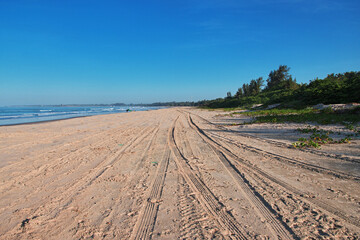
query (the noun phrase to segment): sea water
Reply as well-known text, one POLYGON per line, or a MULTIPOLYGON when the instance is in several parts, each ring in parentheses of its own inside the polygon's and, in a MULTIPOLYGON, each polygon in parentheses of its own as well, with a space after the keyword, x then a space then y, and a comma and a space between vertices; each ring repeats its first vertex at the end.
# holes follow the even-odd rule
POLYGON ((118 113, 126 112, 128 109, 132 111, 142 111, 159 109, 161 107, 153 107, 131 106, 19 106, 15 107, 0 107, 0 125, 9 125, 27 123, 46 121, 53 120, 65 119, 77 117, 97 115, 107 114, 118 113))

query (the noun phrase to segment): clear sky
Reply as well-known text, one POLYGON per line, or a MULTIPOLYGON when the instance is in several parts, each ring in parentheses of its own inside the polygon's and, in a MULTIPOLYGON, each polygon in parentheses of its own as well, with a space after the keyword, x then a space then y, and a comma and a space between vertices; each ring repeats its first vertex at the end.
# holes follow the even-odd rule
POLYGON ((262 76, 266 79, 270 71, 284 63, 291 68, 290 73, 300 82, 307 82, 317 77, 322 78, 332 72, 360 71, 360 0, 162 0, 102 1, 96 0, 0 0, 0 105, 33 104, 104 103, 149 103, 159 101, 193 101, 225 97, 228 90, 234 94, 237 88, 255 78, 262 76))

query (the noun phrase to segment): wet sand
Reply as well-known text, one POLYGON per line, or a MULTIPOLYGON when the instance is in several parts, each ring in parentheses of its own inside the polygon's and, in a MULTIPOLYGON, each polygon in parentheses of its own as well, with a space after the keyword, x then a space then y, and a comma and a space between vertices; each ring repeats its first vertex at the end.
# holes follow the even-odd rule
POLYGON ((218 117, 219 112, 198 110, 191 108, 172 108, 143 112, 135 112, 79 118, 35 124, 0 127, 0 239, 360 239, 360 177, 359 140, 347 145, 325 146, 320 150, 301 150, 292 148, 290 144, 295 133, 290 125, 251 125, 246 127, 230 126, 238 120, 226 117, 218 117))

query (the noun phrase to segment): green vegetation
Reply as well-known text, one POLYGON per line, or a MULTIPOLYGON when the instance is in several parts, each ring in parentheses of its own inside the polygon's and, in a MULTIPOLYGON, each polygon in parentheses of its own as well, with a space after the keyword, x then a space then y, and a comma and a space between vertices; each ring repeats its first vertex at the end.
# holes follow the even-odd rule
MULTIPOLYGON (((349 110, 340 112, 335 112, 329 109, 325 109, 321 111, 309 107, 302 109, 279 109, 261 110, 242 112, 234 112, 229 115, 242 115, 254 118, 250 121, 242 124, 265 123, 284 123, 286 122, 303 123, 334 124, 342 124, 350 130, 352 130, 357 133, 360 133, 360 128, 353 126, 360 122, 360 114, 354 113, 354 109, 349 110)), ((238 108, 228 108, 227 111, 233 111, 238 108)))
POLYGON ((205 109, 211 111, 216 111, 214 110, 218 111, 231 112, 245 110, 242 108, 237 107, 231 108, 215 108, 217 109, 206 107, 202 107, 202 109, 205 109))
POLYGON ((169 106, 173 107, 178 106, 198 106, 198 103, 194 102, 178 102, 172 101, 174 102, 157 102, 150 104, 138 104, 136 105, 145 106, 169 106))
POLYGON ((267 85, 264 88, 264 81, 262 77, 251 80, 249 84, 244 84, 239 88, 233 97, 229 91, 226 98, 220 98, 213 100, 206 100, 197 102, 197 106, 212 108, 229 108, 238 107, 249 108, 255 104, 263 104, 264 107, 272 104, 281 103, 280 108, 293 108, 300 109, 320 103, 326 104, 343 103, 360 102, 360 72, 348 72, 341 74, 329 74, 325 79, 316 79, 309 82, 309 84, 298 84, 289 72, 290 68, 285 65, 280 65, 279 68, 270 72, 266 81, 267 85))
POLYGON ((233 113, 234 114, 238 114, 252 117, 265 116, 272 116, 277 117, 283 115, 297 115, 301 114, 314 113, 319 111, 312 108, 306 108, 304 109, 279 109, 261 110, 245 112, 241 112, 233 113))
POLYGON ((285 115, 281 114, 276 114, 261 116, 256 116, 257 112, 253 112, 252 115, 257 117, 249 123, 281 123, 288 122, 303 123, 312 122, 320 124, 333 124, 338 123, 342 124, 345 122, 354 124, 360 121, 360 115, 356 114, 343 114, 333 113, 315 112, 311 112, 299 114, 289 114, 285 115))
POLYGON ((306 138, 302 137, 292 144, 295 148, 310 147, 319 148, 325 144, 330 144, 349 143, 352 137, 359 137, 360 133, 360 127, 355 127, 360 121, 360 107, 344 110, 334 110, 330 107, 322 110, 318 110, 310 107, 319 103, 326 104, 332 104, 360 102, 360 72, 348 72, 341 74, 329 74, 325 79, 316 79, 306 84, 297 84, 295 79, 289 74, 290 68, 285 65, 280 65, 279 68, 270 72, 266 81, 267 85, 264 88, 264 81, 262 77, 251 80, 249 84, 245 83, 239 88, 234 96, 228 91, 227 97, 208 101, 202 101, 197 103, 200 107, 211 109, 226 109, 228 111, 236 111, 237 108, 241 108, 254 109, 251 111, 230 113, 231 116, 237 114, 252 117, 252 121, 242 124, 263 123, 285 123, 283 122, 330 124, 342 124, 353 133, 347 134, 342 138, 333 138, 336 134, 344 136, 342 133, 322 130, 317 127, 313 128, 309 127, 302 129, 298 129, 299 132, 311 134, 306 138), (263 108, 267 107, 272 108, 271 104, 276 104, 277 109, 258 110, 254 110, 255 103, 259 105, 263 108))
POLYGON ((345 127, 350 130, 354 132, 355 134, 360 135, 360 128, 356 127, 355 126, 351 124, 345 123, 345 127))
MULTIPOLYGON (((319 148, 322 146, 320 145, 329 144, 333 144, 350 143, 351 137, 355 136, 355 137, 359 136, 360 132, 359 133, 351 134, 346 134, 346 136, 345 137, 338 140, 334 140, 333 138, 328 135, 332 134, 336 134, 332 131, 326 131, 317 127, 311 128, 311 126, 306 127, 308 128, 299 128, 296 130, 302 133, 311 133, 311 135, 307 138, 299 138, 298 141, 293 143, 292 145, 296 148, 311 147, 319 148)), ((339 135, 342 133, 338 132, 337 133, 339 135)), ((355 127, 354 130, 356 130, 355 127)))

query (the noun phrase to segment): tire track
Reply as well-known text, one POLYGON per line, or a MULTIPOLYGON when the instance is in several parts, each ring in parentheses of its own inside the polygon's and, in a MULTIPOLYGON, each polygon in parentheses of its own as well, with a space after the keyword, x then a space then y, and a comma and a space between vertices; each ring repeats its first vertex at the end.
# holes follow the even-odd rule
MULTIPOLYGON (((138 163, 136 165, 134 169, 134 172, 138 172, 144 165, 145 160, 150 156, 152 151, 151 147, 154 143, 156 138, 159 131, 159 127, 154 133, 150 140, 148 144, 145 148, 138 163)), ((108 233, 104 234, 107 235, 111 228, 111 219, 115 218, 114 213, 115 215, 115 212, 113 208, 108 214, 102 221, 103 231, 108 233)), ((123 190, 125 191, 129 191, 134 190, 135 187, 143 182, 140 180, 144 178, 144 176, 142 175, 134 174, 130 180, 129 179, 130 186, 123 190)), ((117 206, 121 204, 121 200, 119 197, 118 199, 113 205, 113 206, 117 206)), ((120 193, 119 196, 121 195, 120 193)))
POLYGON ((249 182, 244 175, 240 173, 238 169, 234 167, 230 160, 226 157, 224 153, 215 146, 213 142, 209 141, 199 130, 200 130, 192 121, 190 115, 188 115, 188 122, 191 128, 195 130, 198 134, 210 147, 218 157, 218 158, 224 167, 228 172, 238 187, 244 194, 247 199, 253 206, 258 215, 263 219, 265 219, 269 230, 270 230, 275 238, 280 239, 295 239, 297 238, 290 228, 283 222, 282 222, 277 214, 266 201, 262 198, 260 194, 255 191, 249 183, 249 182))
MULTIPOLYGON (((51 151, 48 151, 36 156, 32 157, 27 160, 28 161, 35 159, 42 159, 46 155, 66 148, 69 146, 74 145, 78 143, 83 143, 84 146, 82 146, 73 151, 71 150, 66 154, 61 156, 54 159, 49 163, 42 165, 36 169, 32 170, 21 177, 25 180, 25 182, 34 177, 41 175, 43 171, 45 171, 51 167, 55 167, 60 165, 60 166, 64 164, 65 159, 72 155, 82 155, 86 156, 86 152, 90 151, 89 147, 89 143, 86 142, 89 139, 95 139, 101 135, 105 135, 104 138, 108 135, 108 132, 104 133, 104 132, 97 133, 99 134, 89 136, 80 140, 74 142, 70 142, 56 148, 51 151), (53 165, 54 162, 57 165, 53 165), (60 162, 57 161, 60 160, 60 162)), ((12 168, 21 168, 23 161, 17 162, 9 165, 1 169, 1 172, 5 172, 12 168)), ((90 143, 96 145, 99 143, 102 145, 106 145, 107 141, 108 142, 114 141, 111 139, 106 141, 100 140, 94 143, 90 143)), ((7 187, 9 188, 14 182, 12 181, 7 183, 7 185, 3 185, 2 188, 7 187)), ((125 131, 121 130, 116 131, 115 133, 120 132, 126 134, 132 130, 130 129, 125 131)))
MULTIPOLYGON (((331 169, 319 166, 314 164, 308 163, 281 155, 266 151, 259 148, 255 147, 242 143, 236 141, 219 135, 211 132, 209 134, 217 138, 222 139, 227 142, 231 143, 239 147, 270 158, 283 162, 293 165, 295 165, 308 170, 327 174, 343 179, 349 179, 357 181, 360 181, 360 177, 349 174, 331 169)), ((200 131, 204 132, 203 130, 200 131)))
POLYGON ((156 220, 158 209, 161 201, 161 197, 166 175, 170 157, 170 150, 167 144, 163 157, 160 163, 155 176, 151 189, 149 196, 145 202, 142 210, 138 217, 138 220, 131 235, 130 239, 151 239, 154 227, 156 220))
MULTIPOLYGON (((22 176, 23 180, 22 181, 27 183, 28 184, 31 179, 37 178, 39 175, 41 178, 45 171, 49 170, 48 169, 52 170, 58 166, 62 166, 68 162, 68 158, 73 155, 76 156, 87 156, 89 152, 91 150, 88 145, 87 143, 86 145, 76 150, 77 151, 67 153, 67 154, 60 157, 56 158, 49 163, 42 165, 39 169, 33 170, 22 176), (56 163, 55 165, 52 163, 56 163)), ((7 188, 11 188, 15 181, 11 181, 5 185, 3 185, 1 191, 2 193, 7 191, 7 188)), ((99 143, 102 144, 97 147, 105 145, 109 142, 113 141, 113 139, 108 140, 104 142, 102 139, 94 143, 95 145, 99 143)), ((44 188, 49 187, 46 185, 41 186, 43 187, 39 187, 36 189, 36 193, 40 191, 44 188)), ((54 182, 60 178, 60 180, 62 176, 61 175, 56 178, 52 178, 52 182, 54 182)), ((130 130, 125 132, 125 134, 126 134, 132 130, 130 130)), ((120 152, 124 152, 124 149, 121 149, 120 152)), ((146 129, 150 129, 150 127, 144 129, 144 132, 146 129)), ((130 142, 130 144, 132 140, 137 140, 133 138, 130 142)), ((94 166, 95 169, 98 166, 94 166)), ((73 168, 71 171, 75 171, 73 168)))
POLYGON ((180 192, 179 199, 179 210, 181 218, 180 225, 181 225, 180 232, 180 239, 205 239, 204 235, 201 229, 202 228, 199 222, 200 216, 195 206, 189 196, 190 192, 189 187, 186 183, 183 177, 179 177, 179 188, 180 192))
POLYGON ((58 135, 54 136, 49 136, 41 139, 42 142, 38 143, 34 143, 33 141, 25 142, 13 145, 8 146, 4 146, 0 148, 0 151, 8 150, 12 150, 18 148, 22 149, 27 148, 33 147, 39 144, 44 144, 50 139, 54 142, 58 141, 65 137, 74 136, 78 135, 80 133, 75 131, 65 136, 63 134, 59 133, 58 135))
MULTIPOLYGON (((252 134, 247 134, 240 131, 232 130, 220 125, 215 124, 197 114, 191 113, 191 114, 196 116, 201 119, 205 122, 217 128, 229 133, 234 133, 237 135, 245 137, 254 139, 270 144, 280 147, 290 148, 294 149, 292 145, 277 141, 271 140, 266 138, 250 135, 252 134)), ((338 160, 341 160, 349 162, 355 162, 360 163, 360 159, 351 157, 345 157, 339 154, 329 153, 313 149, 305 148, 299 148, 295 149, 297 150, 314 154, 319 156, 323 156, 331 158, 338 160)), ((186 112, 190 114, 190 112, 183 110, 182 111, 186 112)))
MULTIPOLYGON (((179 199, 179 204, 181 219, 180 239, 216 239, 223 237, 218 233, 216 225, 208 220, 208 214, 201 207, 195 197, 195 193, 191 193, 191 189, 182 176, 179 176, 179 190, 180 194, 179 199), (201 230, 206 228, 208 231, 201 230)), ((182 143, 177 146, 181 147, 182 154, 188 159, 195 159, 194 153, 185 131, 180 131, 178 137, 181 138, 182 143)), ((178 121, 181 130, 185 128, 182 121, 178 121)), ((196 167, 195 171, 196 171, 200 178, 202 178, 201 174, 196 167)), ((190 167, 194 167, 193 165, 190 167)))
MULTIPOLYGON (((151 131, 146 131, 147 129, 146 130, 142 131, 117 153, 113 156, 107 161, 102 162, 95 167, 91 172, 90 176, 87 175, 83 178, 79 180, 78 181, 75 185, 81 185, 79 186, 72 186, 70 187, 76 188, 75 193, 63 206, 61 210, 65 209, 68 205, 69 206, 76 196, 78 195, 84 190, 88 187, 97 179, 108 170, 115 161, 120 160, 125 152, 129 149, 134 147, 134 146, 138 145, 148 136, 158 128, 159 127, 155 127, 150 130, 151 131), (86 184, 82 183, 85 182, 86 184)), ((60 211, 55 214, 54 219, 60 212, 60 211)))
MULTIPOLYGON (((49 152, 54 152, 64 148, 70 145, 72 145, 76 143, 80 143, 92 138, 94 138, 101 135, 107 135, 114 132, 114 129, 109 129, 111 130, 101 131, 95 134, 91 134, 91 133, 87 131, 82 133, 87 133, 88 135, 83 136, 80 140, 68 142, 64 144, 54 146, 54 148, 53 149, 49 149, 45 154, 49 152)), ((69 138, 69 136, 78 135, 79 133, 75 131, 74 133, 66 135, 60 134, 54 140, 54 137, 52 136, 46 138, 42 138, 41 140, 42 142, 41 143, 27 142, 2 148, 0 149, 1 151, 6 150, 13 148, 17 148, 21 147, 21 149, 24 149, 23 145, 29 144, 34 145, 39 145, 44 144, 45 141, 49 139, 53 139, 53 142, 57 141, 60 139, 65 138, 69 138)), ((122 129, 117 129, 119 130, 115 130, 118 132, 125 131, 122 129)), ((10 164, 6 166, 10 166, 13 164, 10 164)), ((125 129, 130 129, 129 127, 125 129)), ((32 147, 34 146, 30 146, 28 147, 32 147)), ((38 154, 37 159, 39 156, 38 154)), ((15 164, 17 163, 12 163, 15 164)))
MULTIPOLYGON (((146 128, 137 135, 125 146, 119 151, 113 155, 107 158, 92 169, 90 173, 83 176, 75 181, 71 186, 67 186, 65 191, 61 192, 57 199, 51 198, 49 201, 50 195, 46 198, 42 199, 42 202, 49 203, 56 206, 52 209, 51 209, 48 215, 49 216, 48 221, 56 218, 63 210, 67 209, 77 196, 78 196, 97 179, 103 174, 104 174, 109 167, 117 160, 121 159, 122 155, 127 149, 132 148, 137 145, 141 143, 150 133, 156 131, 159 126, 151 128, 146 128), (71 194, 68 196, 63 196, 69 193, 71 194), (63 204, 59 203, 63 202, 63 204), (57 203, 53 202, 59 202, 57 203)), ((37 216, 41 215, 42 209, 46 207, 40 206, 32 211, 31 215, 37 216)), ((9 232, 13 231, 16 226, 14 228, 8 231, 9 232)))
MULTIPOLYGON (((285 143, 268 139, 261 137, 255 136, 238 131, 229 129, 225 127, 221 126, 215 125, 216 127, 225 131, 225 132, 234 133, 241 136, 254 139, 280 147, 290 148, 294 149, 294 147, 290 144, 285 143)), ((332 153, 328 153, 321 151, 309 148, 296 148, 296 150, 314 154, 314 155, 323 156, 336 159, 336 160, 340 160, 348 162, 353 162, 360 163, 360 159, 358 158, 342 156, 343 155, 332 153)), ((213 122, 212 125, 214 125, 213 122)))
MULTIPOLYGON (((184 147, 182 152, 185 157, 194 157, 193 149, 192 148, 190 143, 189 142, 187 136, 186 138, 186 133, 183 133, 184 137, 181 138, 183 142, 184 147)), ((181 128, 184 128, 184 126, 182 122, 183 121, 179 121, 179 124, 181 128)), ((180 144, 179 147, 181 147, 180 144)))
POLYGON ((228 238, 237 239, 249 239, 250 237, 240 224, 238 223, 230 213, 226 211, 224 205, 220 203, 214 195, 207 186, 203 183, 201 179, 193 173, 190 166, 186 163, 187 159, 183 155, 179 149, 175 140, 175 122, 171 129, 169 133, 169 139, 170 147, 175 156, 175 161, 180 173, 192 189, 197 195, 199 201, 211 216, 213 216, 218 223, 223 232, 229 233, 228 238))
MULTIPOLYGON (((23 149, 24 147, 24 145, 30 145, 29 148, 30 146, 36 144, 32 141, 27 141, 29 142, 25 142, 9 146, 5 146, 0 148, 0 151, 6 150, 14 148, 19 148, 23 149)), ((47 140, 52 139, 53 141, 57 141, 63 138, 64 136, 62 133, 57 133, 57 135, 51 136, 46 137, 41 139, 42 142, 46 142, 47 140)), ((78 137, 79 132, 74 127, 73 132, 69 133, 71 134, 66 135, 67 139, 70 136, 76 136, 77 139, 78 137)), ((37 123, 28 124, 29 128, 32 124, 34 125, 39 124, 38 126, 41 128, 43 126, 45 126, 41 124, 51 123, 51 121, 49 122, 35 122, 37 123)), ((74 118, 69 118, 71 119, 62 119, 54 121, 52 122, 54 123, 58 121, 62 121, 61 122, 68 120, 74 120, 74 118)), ((21 126, 21 123, 20 125, 16 125, 0 126, 1 127, 14 127, 21 126)), ((102 126, 96 125, 97 128, 100 128, 107 125, 106 123, 102 123, 102 126)), ((89 124, 86 124, 87 128, 94 128, 94 126, 89 124)), ((91 136, 95 136, 96 135, 90 134, 91 136)), ((87 131, 83 132, 81 133, 86 133, 87 131)), ((100 134, 104 132, 102 131, 101 131, 100 134)), ((108 130, 106 131, 110 131, 112 130, 108 130)))
POLYGON ((296 231, 297 235, 302 239, 305 237, 316 239, 320 237, 315 235, 311 236, 307 235, 315 233, 320 229, 328 229, 326 233, 328 237, 332 239, 335 238, 354 239, 352 234, 343 226, 337 224, 338 221, 321 208, 315 207, 315 205, 309 203, 300 198, 295 194, 280 187, 280 188, 270 180, 254 172, 249 172, 248 170, 244 170, 248 178, 256 188, 273 208, 281 215, 283 220, 296 231), (304 218, 308 223, 306 228, 304 225, 304 218))
POLYGON ((221 139, 234 145, 240 148, 256 153, 269 158, 289 164, 301 167, 301 168, 316 172, 323 173, 334 176, 341 179, 348 179, 358 181, 360 181, 360 177, 349 174, 331 169, 319 166, 314 164, 308 163, 281 155, 266 151, 259 148, 235 141, 226 137, 225 137, 212 133, 209 134, 219 139, 221 139))
MULTIPOLYGON (((239 169, 244 169, 250 173, 255 172, 286 189, 286 190, 295 194, 300 197, 304 201, 311 205, 315 204, 318 207, 329 214, 335 216, 356 227, 356 228, 360 228, 360 219, 355 217, 346 215, 340 210, 320 200, 315 199, 311 194, 302 191, 270 175, 259 168, 258 167, 239 157, 228 149, 220 144, 216 141, 215 141, 205 133, 199 128, 198 128, 201 134, 207 138, 214 143, 228 155, 237 161, 232 164, 239 169)), ((194 123, 195 127, 197 125, 194 123)))
MULTIPOLYGON (((93 205, 85 211, 71 219, 71 221, 67 224, 72 227, 63 230, 64 235, 68 232, 74 232, 72 237, 77 239, 81 239, 86 238, 86 236, 90 237, 89 233, 101 232, 103 236, 107 236, 112 234, 110 232, 112 227, 113 219, 117 217, 116 214, 119 212, 116 212, 117 208, 121 203, 122 199, 120 198, 121 194, 119 192, 119 197, 111 205, 102 215, 101 223, 98 227, 90 226, 86 225, 83 220, 85 216, 90 215, 96 211, 97 205, 93 205), (76 225, 73 223, 79 223, 76 225)), ((156 138, 159 131, 159 126, 153 131, 148 143, 145 147, 139 160, 133 170, 135 173, 131 178, 126 180, 130 185, 121 191, 132 191, 137 185, 141 183, 141 179, 146 178, 146 176, 136 174, 143 166, 145 161, 150 154, 151 156, 151 148, 156 138)), ((159 125, 161 125, 161 118, 159 125)))
MULTIPOLYGON (((17 191, 21 191, 21 183, 26 183, 27 186, 35 186, 32 182, 41 180, 40 184, 30 192, 26 193, 26 198, 30 198, 43 191, 52 184, 56 184, 57 181, 61 181, 64 177, 62 172, 58 172, 54 173, 54 169, 58 166, 64 167, 69 162, 74 160, 78 161, 79 160, 74 158, 77 156, 87 156, 91 154, 91 150, 87 144, 76 151, 68 153, 60 157, 56 158, 50 162, 45 164, 40 167, 40 169, 32 170, 26 174, 23 175, 21 181, 17 180, 17 182, 12 181, 12 180, 1 186, 1 194, 5 197, 12 194, 7 191, 12 188, 15 183, 16 185, 17 191), (42 177, 47 173, 54 174, 46 178, 42 177), (48 179, 52 179, 49 183, 48 179), (41 178, 45 178, 42 181, 41 178)), ((68 192, 71 187, 77 184, 83 179, 89 176, 89 173, 93 170, 91 169, 88 173, 85 169, 83 172, 77 173, 77 179, 70 184, 67 185, 61 184, 61 187, 56 189, 56 191, 52 192, 47 192, 44 197, 40 200, 35 203, 39 206, 43 203, 47 202, 51 202, 54 198, 54 194, 60 198, 60 196, 68 192)), ((0 215, 5 213, 7 209, 10 209, 19 204, 24 199, 20 198, 16 200, 9 202, 6 207, 0 208, 0 215)), ((109 142, 113 141, 113 139, 107 140, 100 139, 95 142, 96 145, 100 143, 98 146, 106 145, 109 142)), ((76 164, 75 168, 71 168, 67 167, 69 169, 65 174, 71 173, 76 171, 78 164, 76 164)), ((93 166, 95 167, 99 166, 103 163, 100 162, 93 166)), ((110 156, 103 159, 102 161, 106 161, 107 158, 112 157, 110 156)), ((125 131, 126 135, 129 131, 125 131)), ((117 153, 120 151, 116 151, 116 152, 113 156, 117 153)), ((123 151, 124 149, 119 150, 123 151)))

